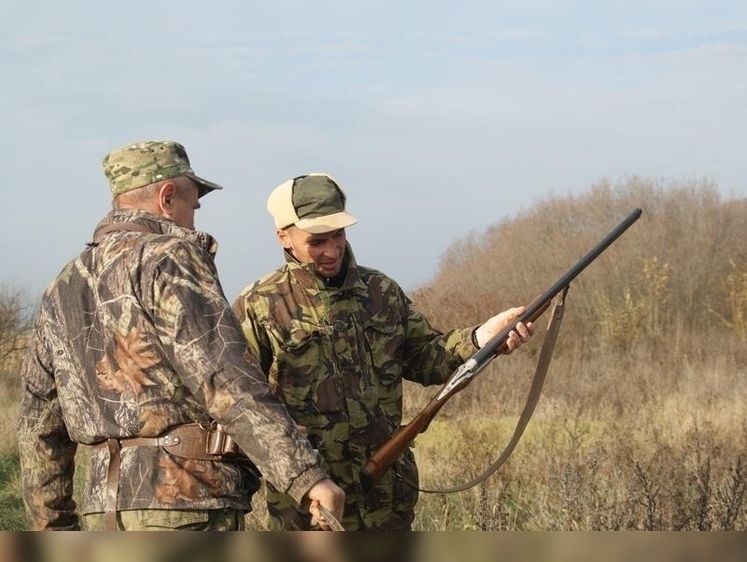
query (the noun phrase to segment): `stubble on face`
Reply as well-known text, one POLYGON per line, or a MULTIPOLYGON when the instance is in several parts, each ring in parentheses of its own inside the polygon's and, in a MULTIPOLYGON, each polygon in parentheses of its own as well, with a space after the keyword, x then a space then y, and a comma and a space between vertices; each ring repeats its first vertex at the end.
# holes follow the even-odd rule
POLYGON ((318 275, 325 277, 334 277, 338 275, 342 268, 346 241, 345 230, 341 229, 321 234, 311 234, 292 226, 288 228, 278 231, 278 236, 284 248, 289 251, 301 264, 313 264, 314 268, 318 275))

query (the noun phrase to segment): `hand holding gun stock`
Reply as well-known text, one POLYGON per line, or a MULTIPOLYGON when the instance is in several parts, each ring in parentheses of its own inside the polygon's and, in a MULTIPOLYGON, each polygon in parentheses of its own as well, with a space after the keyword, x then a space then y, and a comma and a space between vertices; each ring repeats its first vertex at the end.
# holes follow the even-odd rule
POLYGON ((464 363, 457 368, 435 397, 428 403, 420 413, 407 424, 403 426, 369 458, 361 473, 361 481, 366 488, 379 481, 384 474, 411 443, 419 433, 424 432, 432 420, 447 400, 467 386, 476 375, 498 355, 506 351, 508 336, 518 323, 535 322, 549 307, 553 298, 568 287, 573 280, 636 221, 641 217, 642 210, 637 208, 548 289, 527 305, 524 312, 490 340, 464 363))

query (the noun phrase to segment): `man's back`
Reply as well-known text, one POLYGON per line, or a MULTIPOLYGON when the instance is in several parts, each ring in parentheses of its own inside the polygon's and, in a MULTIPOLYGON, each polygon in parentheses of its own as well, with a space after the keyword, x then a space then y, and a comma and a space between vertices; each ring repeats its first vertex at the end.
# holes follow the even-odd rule
MULTIPOLYGON (((172 319, 178 317, 179 310, 190 306, 192 292, 218 300, 221 295, 219 283, 206 258, 213 240, 203 233, 186 231, 146 213, 123 211, 112 213, 102 224, 141 225, 152 233, 115 229, 101 237, 67 265, 45 294, 32 343, 35 351, 25 364, 26 382, 44 397, 57 392, 63 419, 38 420, 58 436, 49 446, 59 445, 66 455, 71 451, 67 436, 74 442, 94 445, 110 438, 155 437, 171 427, 196 421, 209 425, 209 416, 194 396, 186 380, 175 373, 175 364, 198 376, 207 367, 204 356, 181 353, 177 362, 169 345, 184 346, 196 338, 212 338, 213 325, 203 322, 175 325, 172 319), (182 266, 191 263, 204 265, 199 269, 182 266), (187 253, 201 254, 189 259, 187 253)), ((249 465, 178 458, 157 447, 124 448, 118 498, 120 509, 168 508, 178 506, 200 509, 232 507, 249 510, 251 491, 259 485, 249 465), (203 463, 204 479, 194 477, 195 466, 203 463), (128 466, 138 464, 139 470, 128 470, 128 466)), ((106 448, 95 448, 92 453, 83 504, 84 513, 105 511, 108 455, 106 448)))

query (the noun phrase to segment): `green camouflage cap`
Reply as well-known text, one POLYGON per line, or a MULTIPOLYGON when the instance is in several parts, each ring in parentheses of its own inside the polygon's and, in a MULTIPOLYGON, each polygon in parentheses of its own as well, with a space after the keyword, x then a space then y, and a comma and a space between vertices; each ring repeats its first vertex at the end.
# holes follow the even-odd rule
POLYGON ((293 225, 302 230, 314 234, 320 234, 344 228, 356 223, 357 219, 346 212, 346 197, 341 187, 330 175, 322 173, 312 173, 291 179, 276 187, 268 198, 267 209, 274 219, 275 226, 280 229, 293 225))
POLYGON ((184 146, 176 142, 170 141, 143 141, 113 150, 104 158, 102 164, 114 198, 125 192, 167 179, 181 176, 185 176, 193 180, 198 186, 200 197, 213 190, 223 187, 195 175, 192 169, 184 146))

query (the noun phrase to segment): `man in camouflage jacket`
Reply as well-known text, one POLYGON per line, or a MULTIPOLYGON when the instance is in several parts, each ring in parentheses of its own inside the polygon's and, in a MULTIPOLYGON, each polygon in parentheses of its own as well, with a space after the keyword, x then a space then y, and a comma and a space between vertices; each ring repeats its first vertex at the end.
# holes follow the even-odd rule
MULTIPOLYGON (((395 281, 378 271, 358 265, 345 236, 345 228, 357 222, 345 209, 345 195, 339 185, 327 174, 311 174, 292 179, 277 187, 268 199, 268 210, 274 219, 278 237, 285 250, 286 265, 247 287, 234 303, 234 311, 241 321, 252 352, 256 355, 273 391, 284 401, 296 422, 305 428, 333 480, 347 492, 343 526, 348 530, 410 530, 418 492, 402 481, 419 482, 412 450, 408 450, 370 491, 364 490, 359 477, 368 457, 398 429, 402 421, 402 379, 427 385, 443 383, 459 365, 523 310, 519 308, 511 309, 491 318, 482 325, 443 333, 433 328, 395 281)), ((312 529, 309 516, 297 510, 291 497, 272 486, 267 487, 268 509, 279 529, 312 529)), ((519 324, 508 342, 511 351, 529 338, 534 326, 519 324)))
POLYGON ((308 440, 300 433, 283 404, 272 395, 222 291, 213 260, 217 245, 210 235, 194 230, 194 213, 200 196, 221 187, 194 175, 183 147, 171 141, 146 141, 112 151, 103 161, 114 199, 112 211, 98 224, 91 243, 64 268, 45 293, 22 369, 22 394, 18 430, 24 497, 30 529, 74 530, 81 527, 72 494, 77 444, 93 445, 81 496, 88 529, 102 529, 105 512, 118 529, 166 528, 217 529, 243 528, 243 517, 259 484, 255 467, 242 455, 212 455, 171 453, 163 436, 176 429, 191 428, 200 436, 218 423, 270 481, 297 501, 308 500, 317 516, 319 502, 341 517, 344 493, 328 479, 308 440))

